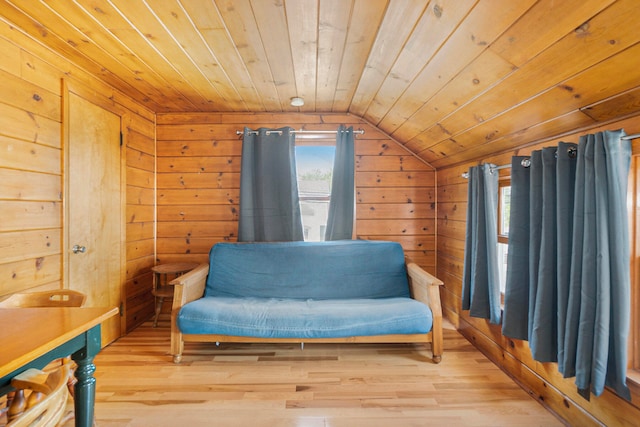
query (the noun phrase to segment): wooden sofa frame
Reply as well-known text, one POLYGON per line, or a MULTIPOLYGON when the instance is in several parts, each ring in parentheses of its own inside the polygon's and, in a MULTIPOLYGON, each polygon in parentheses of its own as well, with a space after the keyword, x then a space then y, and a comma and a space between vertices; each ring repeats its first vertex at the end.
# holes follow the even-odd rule
POLYGON ((209 264, 205 263, 200 265, 190 272, 175 279, 170 284, 174 286, 174 296, 171 317, 171 353, 176 364, 181 362, 185 342, 258 342, 281 343, 425 343, 431 343, 433 363, 440 363, 443 351, 442 311, 439 286, 444 285, 442 281, 428 273, 415 263, 407 259, 406 263, 412 298, 422 302, 430 307, 433 317, 433 324, 431 332, 424 334, 402 334, 329 338, 259 338, 255 337, 209 334, 184 334, 178 329, 177 318, 180 310, 185 304, 203 297, 204 293, 206 280, 209 270, 209 264))

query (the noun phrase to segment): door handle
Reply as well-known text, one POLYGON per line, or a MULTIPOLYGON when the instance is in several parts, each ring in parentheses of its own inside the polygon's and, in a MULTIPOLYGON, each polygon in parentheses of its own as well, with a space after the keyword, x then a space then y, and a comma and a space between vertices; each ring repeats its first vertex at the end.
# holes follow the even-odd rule
POLYGON ((72 248, 72 252, 75 254, 80 253, 84 253, 86 252, 86 248, 85 246, 81 246, 76 244, 72 248))

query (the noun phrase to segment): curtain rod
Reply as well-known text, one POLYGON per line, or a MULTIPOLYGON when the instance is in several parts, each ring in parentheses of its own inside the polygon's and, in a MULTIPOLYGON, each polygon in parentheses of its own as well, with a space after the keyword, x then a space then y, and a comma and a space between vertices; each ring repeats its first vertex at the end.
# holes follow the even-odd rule
MULTIPOLYGON (((640 138, 640 134, 635 134, 626 136, 619 138, 622 140, 631 140, 640 138)), ((506 164, 504 165, 498 166, 491 168, 491 171, 509 168, 513 166, 510 164, 506 164)), ((530 167, 531 163, 530 159, 526 158, 521 161, 521 165, 526 168, 530 167)), ((575 148, 569 148, 568 150, 570 157, 575 157, 577 149, 575 148)), ((469 175, 468 171, 461 174, 461 177, 467 179, 469 175)))
MULTIPOLYGON (((511 164, 504 164, 506 165, 496 166, 491 168, 491 172, 498 170, 509 168, 513 167, 512 166, 511 164)), ((523 159, 522 164, 523 167, 529 167, 530 165, 530 160, 528 159, 523 159), (525 162, 527 163, 525 166, 525 162)), ((469 176, 469 172, 465 172, 461 174, 461 177, 467 179, 469 176)))
MULTIPOLYGON (((505 164, 505 165, 490 167, 491 173, 498 170, 510 168, 513 166, 510 164, 505 164)), ((570 158, 575 158, 577 155, 577 148, 573 147, 568 147, 567 152, 570 158)), ((531 164, 531 159, 528 157, 521 160, 521 166, 525 168, 529 168, 531 164)), ((460 175, 465 179, 469 177, 469 173, 467 171, 460 175)), ((556 155, 557 158, 557 152, 556 155)))
MULTIPOLYGON (((291 133, 294 134, 336 134, 339 130, 319 130, 315 131, 311 130, 292 130, 291 133)), ((281 135, 282 131, 276 130, 272 130, 270 131, 266 131, 267 136, 272 133, 277 133, 281 135)), ((362 129, 358 129, 353 131, 354 134, 363 134, 366 132, 362 129)), ((240 130, 236 130, 236 135, 243 135, 244 131, 240 130)), ((247 133, 256 135, 259 131, 250 131, 247 133)))

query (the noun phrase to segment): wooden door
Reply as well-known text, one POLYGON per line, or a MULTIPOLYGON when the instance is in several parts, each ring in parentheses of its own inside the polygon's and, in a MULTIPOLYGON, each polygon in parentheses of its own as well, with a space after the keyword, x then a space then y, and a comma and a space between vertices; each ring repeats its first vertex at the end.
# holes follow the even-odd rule
MULTIPOLYGON (((123 226, 121 176, 121 117, 71 92, 67 92, 66 153, 66 201, 65 218, 66 274, 65 287, 83 292, 87 295, 86 306, 107 307, 121 307, 123 280, 123 226)), ((121 336, 121 316, 114 316, 102 325, 102 340, 103 346, 121 336)))

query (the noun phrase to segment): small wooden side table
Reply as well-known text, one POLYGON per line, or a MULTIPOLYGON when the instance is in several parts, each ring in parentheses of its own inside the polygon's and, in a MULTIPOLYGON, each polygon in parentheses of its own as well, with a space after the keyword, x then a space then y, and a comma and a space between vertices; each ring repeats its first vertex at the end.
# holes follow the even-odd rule
POLYGON ((158 318, 164 302, 165 298, 172 298, 174 293, 173 287, 168 283, 176 277, 177 277, 194 269, 199 264, 191 263, 171 263, 169 264, 160 264, 153 267, 151 269, 153 273, 153 286, 152 293, 155 299, 155 313, 153 327, 157 327, 158 318))

